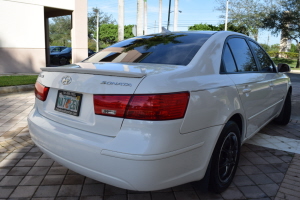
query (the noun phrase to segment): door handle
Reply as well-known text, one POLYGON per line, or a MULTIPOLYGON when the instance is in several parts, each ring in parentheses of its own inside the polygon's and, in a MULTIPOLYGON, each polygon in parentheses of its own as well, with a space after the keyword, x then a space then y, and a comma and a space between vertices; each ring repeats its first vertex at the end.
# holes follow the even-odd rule
POLYGON ((252 91, 251 88, 245 88, 244 90, 243 88, 243 93, 250 93, 252 91))

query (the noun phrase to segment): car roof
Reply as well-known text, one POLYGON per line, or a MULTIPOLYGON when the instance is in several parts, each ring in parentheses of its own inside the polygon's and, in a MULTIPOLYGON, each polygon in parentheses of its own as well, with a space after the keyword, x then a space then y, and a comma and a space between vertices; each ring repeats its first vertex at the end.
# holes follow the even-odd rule
POLYGON ((241 33, 230 31, 207 31, 203 30, 205 31, 201 30, 192 30, 190 31, 182 31, 168 32, 171 33, 188 33, 203 34, 212 34, 210 35, 219 34, 225 34, 227 35, 229 33, 233 35, 242 35, 247 36, 241 33))
POLYGON ((225 35, 223 36, 234 35, 240 35, 248 37, 248 36, 241 33, 230 31, 205 31, 197 30, 194 30, 190 31, 172 31, 157 33, 150 34, 146 35, 138 36, 131 38, 128 39, 138 38, 142 38, 151 36, 160 35, 177 34, 187 33, 188 34, 203 34, 214 35, 218 34, 220 36, 225 35))
POLYGON ((203 34, 214 34, 220 31, 205 31, 197 30, 193 30, 191 31, 181 31, 169 32, 172 33, 188 33, 203 34))
POLYGON ((150 36, 159 35, 157 34, 161 35, 176 34, 188 33, 189 34, 208 34, 212 35, 218 32, 219 31, 169 31, 167 32, 163 32, 150 34, 146 35, 138 36, 136 37, 150 36))

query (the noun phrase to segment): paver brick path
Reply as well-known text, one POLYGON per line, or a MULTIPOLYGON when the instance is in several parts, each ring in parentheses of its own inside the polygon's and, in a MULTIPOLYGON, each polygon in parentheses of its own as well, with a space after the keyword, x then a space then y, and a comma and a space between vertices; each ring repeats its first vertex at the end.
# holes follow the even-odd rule
MULTIPOLYGON (((204 193, 200 190, 198 182, 190 183, 167 189, 158 191, 146 192, 139 192, 126 190, 108 185, 83 176, 68 169, 55 162, 40 151, 31 140, 27 126, 27 115, 31 110, 34 103, 34 94, 30 92, 16 94, 0 95, 0 199, 88 199, 133 200, 175 200, 185 200, 212 199, 216 200, 231 199, 300 199, 300 155, 291 152, 287 152, 276 149, 267 148, 251 144, 247 144, 243 145, 239 166, 232 184, 229 189, 221 194, 204 193)), ((261 130, 260 133, 275 136, 287 137, 300 140, 300 124, 297 120, 293 120, 290 124, 285 127, 277 126, 271 123, 261 130)))

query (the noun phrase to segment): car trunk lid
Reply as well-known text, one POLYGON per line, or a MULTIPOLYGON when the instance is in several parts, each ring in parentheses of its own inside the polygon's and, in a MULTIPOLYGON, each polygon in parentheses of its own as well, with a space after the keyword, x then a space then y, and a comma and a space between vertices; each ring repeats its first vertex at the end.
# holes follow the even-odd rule
MULTIPOLYGON (((46 101, 36 100, 36 105, 40 113, 45 117, 57 122, 74 128, 112 137, 116 136, 120 129, 124 118, 99 115, 96 115, 94 109, 94 94, 112 95, 119 94, 125 94, 129 95, 133 94, 141 81, 142 81, 146 74, 141 72, 135 72, 116 70, 99 69, 87 68, 83 68, 78 65, 69 65, 68 67, 42 68, 42 72, 37 81, 43 85, 50 88, 46 101), (65 104, 60 102, 62 98, 70 100, 70 102, 80 99, 78 109, 73 113, 64 108, 65 104)), ((118 67, 116 68, 123 67, 120 63, 118 67)))

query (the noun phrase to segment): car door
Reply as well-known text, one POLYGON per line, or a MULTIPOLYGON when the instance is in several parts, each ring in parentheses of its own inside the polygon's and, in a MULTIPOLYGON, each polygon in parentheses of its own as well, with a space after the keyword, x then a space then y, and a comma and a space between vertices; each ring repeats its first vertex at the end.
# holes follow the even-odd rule
POLYGON ((285 78, 282 73, 277 73, 277 71, 273 62, 271 59, 263 49, 255 42, 251 40, 250 39, 249 43, 259 63, 261 72, 266 74, 266 78, 270 80, 270 84, 271 94, 269 101, 270 106, 269 111, 271 115, 271 117, 275 115, 280 110, 283 103, 285 93, 286 93, 287 84, 288 84, 285 78))
POLYGON ((260 127, 266 123, 270 117, 270 113, 268 113, 268 109, 266 109, 269 105, 269 98, 271 97, 270 80, 265 73, 260 73, 260 69, 256 62, 252 52, 245 38, 241 37, 230 37, 226 42, 224 49, 223 56, 222 61, 223 59, 224 70, 234 83, 235 84, 240 97, 245 114, 247 132, 245 137, 248 137, 258 131, 260 127))

